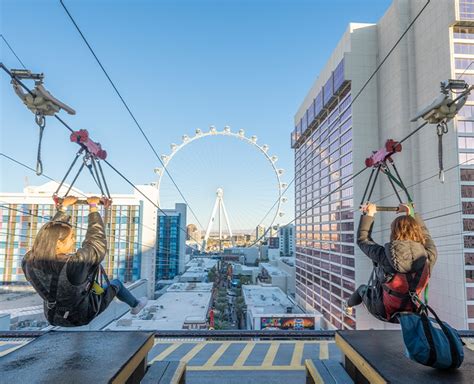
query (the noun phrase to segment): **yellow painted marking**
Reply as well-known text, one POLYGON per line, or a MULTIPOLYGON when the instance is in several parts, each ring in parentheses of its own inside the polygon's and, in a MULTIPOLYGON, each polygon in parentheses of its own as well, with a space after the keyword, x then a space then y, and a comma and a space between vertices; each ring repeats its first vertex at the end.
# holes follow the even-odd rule
POLYGON ((150 335, 149 339, 146 342, 135 354, 122 368, 120 371, 111 381, 112 384, 119 384, 127 382, 127 381, 140 364, 144 361, 146 366, 147 353, 153 348, 154 342, 154 336, 150 335))
POLYGON ((171 345, 153 359, 151 362, 159 361, 164 359, 179 347, 183 344, 180 342, 181 343, 176 343, 171 345))
POLYGON ((250 342, 246 344, 244 348, 241 352, 238 357, 235 361, 233 366, 241 368, 249 356, 253 349, 255 345, 255 343, 252 343, 250 342))
POLYGON ((329 358, 328 342, 321 342, 320 347, 319 359, 321 360, 325 360, 329 358))
MULTIPOLYGON (((231 344, 236 343, 240 344, 247 341, 238 340, 240 341, 227 341, 221 340, 223 341, 213 340, 205 341, 189 339, 185 341, 182 339, 176 340, 178 339, 171 340, 165 341, 167 340, 160 339, 159 341, 155 341, 155 345, 160 344, 181 343, 185 342, 190 343, 199 342, 203 342, 207 344, 223 344, 221 343, 231 344)), ((301 340, 300 342, 306 344, 319 344, 328 341, 318 340, 301 340)), ((270 342, 267 340, 252 340, 251 343, 258 344, 267 344, 270 342)), ((278 340, 278 343, 281 344, 289 343, 294 344, 296 340, 278 340)))
POLYGON ((25 344, 19 344, 15 346, 13 346, 10 348, 4 351, 0 352, 0 357, 2 357, 10 353, 23 346, 25 344))
POLYGON ((278 350, 280 343, 272 342, 268 350, 264 360, 262 364, 262 366, 272 366, 273 362, 278 350))
POLYGON ((186 365, 186 363, 182 362, 180 362, 172 378, 171 379, 170 384, 178 384, 182 382, 183 377, 185 373, 186 365))
POLYGON ((307 379, 307 383, 321 384, 325 384, 319 372, 315 366, 312 360, 306 358, 305 363, 307 379))
POLYGON ((200 343, 195 346, 185 355, 179 360, 184 362, 188 363, 200 350, 202 350, 206 343, 200 343))
POLYGON ((230 343, 226 343, 224 342, 213 354, 208 360, 202 367, 206 367, 207 371, 209 369, 214 369, 214 365, 230 345, 230 343))
POLYGON ((295 345, 292 358, 290 365, 293 366, 302 366, 301 361, 303 353, 304 346, 304 342, 296 342, 295 345))
POLYGON ((465 343, 465 347, 471 350, 472 351, 474 351, 474 342, 473 344, 472 339, 463 339, 464 343, 465 343))
MULTIPOLYGON (((276 371, 304 371, 304 366, 275 366, 271 365, 251 366, 244 366, 244 365, 237 368, 240 371, 269 371, 267 370, 276 371)), ((236 371, 236 366, 211 366, 213 367, 205 366, 187 366, 186 369, 188 371, 236 371)))
POLYGON ((366 360, 348 343, 336 332, 335 338, 336 344, 340 349, 342 353, 346 356, 363 376, 372 384, 387 384, 387 382, 366 360))

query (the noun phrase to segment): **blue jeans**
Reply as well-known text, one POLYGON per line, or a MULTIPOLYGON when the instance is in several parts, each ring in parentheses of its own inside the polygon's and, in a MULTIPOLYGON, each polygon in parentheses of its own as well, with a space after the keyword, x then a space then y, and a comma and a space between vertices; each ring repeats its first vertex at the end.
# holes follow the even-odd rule
POLYGON ((132 308, 137 306, 139 302, 138 301, 132 293, 125 287, 121 281, 117 279, 114 279, 110 281, 110 285, 114 288, 116 292, 116 296, 120 301, 124 302, 130 306, 132 308))

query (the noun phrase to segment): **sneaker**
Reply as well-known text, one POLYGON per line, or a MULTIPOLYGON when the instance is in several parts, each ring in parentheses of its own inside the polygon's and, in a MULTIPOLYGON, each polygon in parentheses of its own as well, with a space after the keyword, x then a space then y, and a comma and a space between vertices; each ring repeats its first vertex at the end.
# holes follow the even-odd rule
POLYGON ((345 314, 349 316, 353 316, 354 314, 354 312, 353 307, 346 307, 345 310, 345 314))
POLYGON ((132 315, 137 315, 146 305, 148 301, 147 297, 143 297, 138 300, 138 304, 130 310, 130 311, 132 315))
POLYGON ((342 309, 345 314, 349 316, 353 316, 354 312, 353 307, 349 306, 348 307, 347 301, 343 301, 342 304, 342 309))

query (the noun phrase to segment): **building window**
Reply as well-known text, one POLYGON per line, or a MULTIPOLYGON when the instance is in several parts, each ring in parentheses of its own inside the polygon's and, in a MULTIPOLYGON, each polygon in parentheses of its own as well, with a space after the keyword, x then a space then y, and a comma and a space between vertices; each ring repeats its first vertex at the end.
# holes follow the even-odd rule
POLYGON ((474 283, 474 270, 467 270, 465 271, 466 277, 466 283, 474 283))

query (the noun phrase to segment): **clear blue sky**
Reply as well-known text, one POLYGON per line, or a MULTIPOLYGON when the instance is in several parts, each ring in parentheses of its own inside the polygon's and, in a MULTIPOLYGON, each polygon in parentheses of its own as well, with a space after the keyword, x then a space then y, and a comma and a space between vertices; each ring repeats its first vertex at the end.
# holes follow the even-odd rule
MULTIPOLYGON (((376 22, 391 4, 390 0, 236 1, 231 0, 155 1, 89 1, 65 0, 66 4, 159 153, 167 153, 171 142, 179 142, 183 133, 192 134, 196 128, 206 129, 211 124, 220 129, 229 124, 235 131, 242 128, 270 146, 271 152, 279 156, 279 166, 287 170, 285 181, 293 178, 293 154, 289 141, 295 112, 350 22, 376 22)), ((46 87, 55 95, 76 109, 77 116, 60 115, 76 129, 87 128, 95 140, 101 142, 109 154, 109 160, 137 185, 154 181, 153 167, 158 166, 157 161, 57 0, 1 0, 1 31, 28 68, 46 75, 46 87)), ((38 132, 31 113, 23 106, 12 90, 7 77, 2 72, 0 76, 1 98, 1 151, 34 167, 38 132)), ((68 141, 68 132, 50 118, 44 136, 43 157, 45 173, 56 179, 61 179, 77 146, 68 141)), ((38 185, 47 180, 1 158, 1 192, 21 191, 27 175, 29 184, 38 185)), ((242 189, 248 190, 246 173, 257 179, 261 169, 242 162, 247 169, 237 174, 220 168, 213 169, 214 178, 218 177, 232 190, 232 181, 242 189)), ((131 193, 131 188, 107 169, 112 193, 131 193)), ((192 195, 199 181, 180 173, 178 179, 185 195, 192 195)), ((1 61, 9 68, 19 67, 18 61, 0 40, 1 61)), ((240 159, 244 153, 239 142, 223 154, 223 158, 240 159)), ((202 209, 210 212, 215 188, 213 184, 205 194, 211 196, 202 209)), ((94 190, 87 177, 79 180, 78 187, 86 191, 94 190)), ((188 171, 205 173, 205 164, 199 168, 190 157, 188 171)), ((294 215, 292 199, 286 209, 289 219, 294 215)), ((244 201, 248 211, 261 203, 244 201)), ((245 212, 241 212, 240 220, 245 221, 245 212)), ((234 190, 234 200, 240 195, 234 190)))

